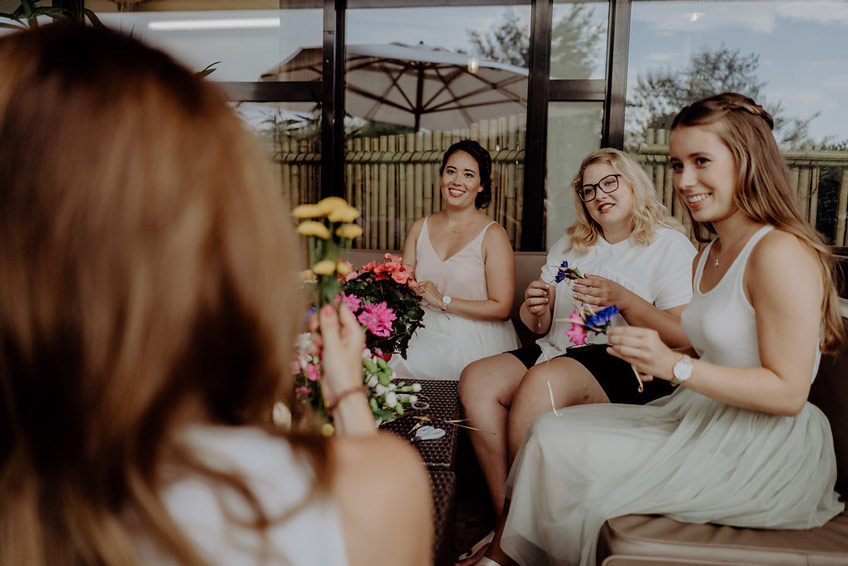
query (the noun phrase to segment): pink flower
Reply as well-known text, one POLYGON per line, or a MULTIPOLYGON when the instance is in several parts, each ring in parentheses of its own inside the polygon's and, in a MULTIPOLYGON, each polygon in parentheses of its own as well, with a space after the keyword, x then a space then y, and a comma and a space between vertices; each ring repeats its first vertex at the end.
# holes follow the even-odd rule
POLYGON ((299 361, 293 361, 291 364, 291 370, 293 375, 299 375, 301 371, 301 365, 299 361))
POLYGON ((360 309, 361 305, 361 301, 358 297, 354 295, 350 295, 342 293, 342 297, 345 305, 349 308, 352 313, 356 313, 360 309))
POLYGON ((311 381, 319 381, 321 378, 320 362, 316 364, 306 364, 306 377, 311 381))
POLYGON ((309 397, 311 393, 308 387, 304 386, 300 386, 300 387, 295 388, 295 392, 298 394, 309 397))
POLYGON ((392 322, 397 318, 392 309, 384 301, 376 305, 364 305, 362 311, 357 317, 358 321, 370 331, 373 335, 383 337, 388 337, 392 335, 392 322))
POLYGON ((570 315, 569 319, 573 321, 572 326, 566 333, 570 340, 574 345, 581 346, 585 345, 587 337, 584 326, 581 324, 583 319, 579 311, 575 310, 570 315))

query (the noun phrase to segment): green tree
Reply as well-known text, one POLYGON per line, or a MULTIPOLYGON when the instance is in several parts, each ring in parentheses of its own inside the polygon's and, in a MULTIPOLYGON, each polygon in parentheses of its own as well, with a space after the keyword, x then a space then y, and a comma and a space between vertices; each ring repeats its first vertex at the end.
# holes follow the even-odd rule
MULTIPOLYGON (((593 21, 593 13, 588 5, 581 4, 573 4, 561 19, 553 24, 551 50, 551 77, 588 78, 594 67, 593 54, 600 48, 598 44, 604 33, 604 28, 593 21)), ((494 25, 487 31, 467 30, 475 52, 482 58, 524 67, 529 67, 530 31, 529 26, 522 23, 511 9, 505 13, 503 21, 494 25)))
POLYGON ((474 48, 478 55, 485 59, 525 67, 529 67, 529 56, 530 34, 529 26, 524 26, 512 10, 508 10, 505 14, 504 19, 501 23, 492 26, 488 31, 472 30, 467 30, 474 48))
POLYGON ((817 113, 805 118, 787 118, 781 102, 771 102, 763 95, 763 90, 768 84, 758 78, 759 54, 744 54, 738 49, 731 49, 723 45, 715 50, 704 48, 692 56, 686 67, 680 70, 668 69, 643 73, 638 76, 635 85, 629 90, 627 120, 628 146, 635 147, 644 141, 648 129, 669 129, 674 115, 685 105, 714 94, 730 91, 741 93, 751 97, 763 106, 774 118, 776 136, 784 147, 795 148, 813 144, 809 131, 809 122, 817 117, 817 113))

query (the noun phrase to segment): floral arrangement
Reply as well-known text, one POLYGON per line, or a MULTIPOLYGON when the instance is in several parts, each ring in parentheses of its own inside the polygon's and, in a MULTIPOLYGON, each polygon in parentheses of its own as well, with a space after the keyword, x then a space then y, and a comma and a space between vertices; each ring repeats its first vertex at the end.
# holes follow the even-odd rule
POLYGON ((609 328, 613 319, 619 312, 618 308, 613 304, 596 313, 592 313, 587 307, 583 306, 571 313, 569 320, 572 324, 572 328, 565 332, 572 344, 579 346, 585 345, 589 332, 596 334, 605 334, 609 328))
POLYGON ((582 273, 576 268, 570 268, 566 259, 558 266, 552 266, 558 268, 557 274, 555 275, 554 282, 559 283, 566 279, 573 280, 579 279, 584 277, 582 273))
MULTIPOLYGON (((374 343, 390 345, 398 339, 394 332, 400 331, 404 354, 409 337, 417 325, 408 330, 415 317, 418 299, 412 290, 415 282, 400 265, 400 258, 392 258, 384 264, 367 266, 353 274, 346 257, 353 240, 361 235, 362 229, 353 223, 361 213, 338 197, 328 197, 317 203, 298 206, 292 212, 300 221, 296 231, 306 237, 310 269, 305 273, 304 282, 311 287, 312 305, 307 320, 323 305, 346 302, 371 338, 362 352, 362 378, 368 392, 368 400, 377 425, 405 414, 404 406, 417 401, 416 393, 421 390, 420 384, 393 383, 393 371, 378 354, 374 343), (355 283, 360 277, 373 282, 368 286, 355 283), (407 302, 410 293, 416 300, 414 307, 407 302), (394 284, 386 287, 386 279, 394 284), (351 275, 346 283, 345 275, 351 275)), ((302 404, 309 405, 327 421, 321 430, 328 435, 334 432, 321 386, 322 374, 321 351, 313 344, 311 333, 303 333, 298 337, 292 370, 295 380, 295 393, 302 404)))
MULTIPOLYGON (((393 382, 394 372, 382 358, 371 353, 366 346, 362 355, 362 368, 363 382, 368 390, 368 402, 377 424, 390 421, 406 413, 404 406, 414 403, 418 400, 415 394, 422 390, 419 383, 410 384, 393 382)), ((304 333, 299 336, 296 351, 296 357, 292 369, 295 379, 295 392, 302 403, 311 405, 320 415, 329 420, 321 388, 321 357, 312 346, 312 336, 308 333, 304 333)), ((332 428, 324 428, 327 433, 332 434, 332 428)))
MULTIPOLYGON (((571 322, 572 326, 566 333, 571 343, 577 346, 584 346, 589 332, 596 334, 606 334, 611 325, 612 319, 620 312, 616 305, 612 305, 602 309, 596 313, 592 312, 588 307, 582 306, 572 312, 568 320, 571 322)), ((644 392, 644 385, 640 375, 631 364, 631 368, 638 382, 638 392, 644 392)))
POLYGON ((387 353, 398 352, 405 359, 409 341, 414 332, 421 326, 424 312, 420 305, 420 298, 414 291, 418 284, 402 264, 402 257, 386 253, 382 263, 371 262, 358 270, 347 274, 343 287, 344 301, 367 331, 366 336, 366 346, 376 353, 387 353))

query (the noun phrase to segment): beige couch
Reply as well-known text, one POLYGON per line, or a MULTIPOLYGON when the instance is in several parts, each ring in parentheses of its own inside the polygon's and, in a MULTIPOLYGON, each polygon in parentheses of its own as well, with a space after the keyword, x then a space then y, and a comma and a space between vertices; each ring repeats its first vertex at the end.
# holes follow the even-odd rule
MULTIPOLYGON (((843 513, 821 528, 800 531, 747 529, 709 524, 703 525, 681 523, 662 516, 630 515, 615 518, 606 522, 600 534, 597 565, 602 566, 720 566, 743 565, 776 566, 848 566, 848 513, 843 513)), ((836 358, 824 358, 809 398, 827 415, 833 432, 838 468, 837 491, 844 496, 848 493, 848 347, 836 358)), ((526 285, 538 276, 546 255, 542 252, 516 252, 516 282, 513 320, 525 344, 534 338, 524 327, 517 316, 526 285)), ((354 249, 352 259, 355 266, 383 256, 382 252, 354 249)), ((848 328, 848 301, 844 301, 843 321, 848 328)))

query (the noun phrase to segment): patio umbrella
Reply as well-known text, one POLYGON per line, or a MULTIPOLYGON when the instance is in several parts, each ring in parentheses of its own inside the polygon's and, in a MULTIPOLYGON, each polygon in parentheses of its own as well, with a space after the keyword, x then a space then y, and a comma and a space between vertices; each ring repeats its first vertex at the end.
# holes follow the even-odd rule
MULTIPOLYGON (((413 46, 393 43, 347 45, 346 50, 346 85, 345 102, 347 114, 371 120, 409 126, 415 129, 447 130, 464 127, 484 119, 526 112, 528 73, 526 68, 485 60, 424 45, 413 46)), ((320 80, 322 68, 322 51, 320 47, 299 49, 276 67, 261 75, 261 79, 269 81, 320 80)))

